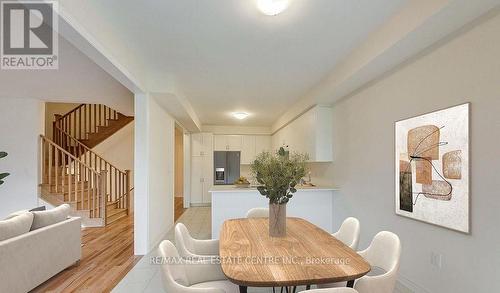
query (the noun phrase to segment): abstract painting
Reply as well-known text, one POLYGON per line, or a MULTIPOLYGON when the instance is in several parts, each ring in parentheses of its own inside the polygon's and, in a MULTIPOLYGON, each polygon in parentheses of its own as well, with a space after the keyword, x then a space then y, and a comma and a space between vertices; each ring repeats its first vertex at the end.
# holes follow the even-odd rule
POLYGON ((395 166, 396 170, 395 209, 397 214, 469 234, 469 103, 396 122, 395 127, 395 166))

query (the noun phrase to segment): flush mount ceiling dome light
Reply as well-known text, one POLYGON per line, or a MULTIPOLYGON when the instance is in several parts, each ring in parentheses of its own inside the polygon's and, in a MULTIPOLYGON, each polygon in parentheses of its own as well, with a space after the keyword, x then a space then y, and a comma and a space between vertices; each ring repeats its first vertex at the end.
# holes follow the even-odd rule
POLYGON ((234 118, 235 117, 237 119, 242 120, 248 117, 249 115, 248 113, 242 112, 236 112, 232 114, 234 118))
POLYGON ((270 16, 274 16, 284 11, 289 5, 289 0, 257 0, 257 6, 260 11, 265 14, 270 16))

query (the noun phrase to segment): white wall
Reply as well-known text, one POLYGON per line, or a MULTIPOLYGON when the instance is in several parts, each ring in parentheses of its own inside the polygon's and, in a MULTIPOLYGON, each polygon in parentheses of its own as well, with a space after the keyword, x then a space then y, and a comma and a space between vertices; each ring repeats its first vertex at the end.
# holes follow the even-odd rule
MULTIPOLYGON (((129 170, 131 171, 131 188, 135 187, 134 186, 134 129, 134 122, 131 122, 121 129, 93 148, 93 151, 122 171, 129 170)), ((134 189, 131 193, 131 211, 134 211, 134 189)))
POLYGON ((150 251, 165 235, 173 225, 173 215, 174 189, 173 185, 174 155, 174 133, 175 121, 158 104, 155 99, 148 95, 141 94, 135 96, 135 195, 134 202, 135 208, 134 219, 135 223, 134 227, 135 255, 143 255, 150 251))
POLYGON ((50 139, 52 140, 53 138, 53 123, 55 119, 55 114, 64 115, 80 105, 81 104, 71 103, 54 103, 49 102, 45 103, 45 136, 50 139))
POLYGON ((39 135, 44 133, 44 103, 38 100, 33 99, 15 98, 0 98, 0 151, 5 151, 9 154, 6 158, 0 159, 0 173, 7 172, 12 174, 5 179, 5 184, 0 186, 0 219, 2 219, 10 213, 22 209, 29 209, 37 206, 39 169, 39 135))
POLYGON ((373 236, 380 230, 391 230, 401 237, 403 247, 401 277, 412 281, 418 292, 500 292, 498 269, 500 265, 500 235, 498 227, 500 220, 500 182, 499 178, 500 154, 500 16, 496 15, 452 40, 334 106, 334 167, 330 175, 341 190, 335 197, 334 226, 338 227, 345 217, 354 216, 360 218, 362 230, 360 248, 365 248, 373 236), (459 104, 471 101, 471 188, 470 192, 471 210, 471 234, 467 235, 399 216, 394 213, 394 122, 406 118, 459 104), (443 254, 441 271, 430 265, 431 251, 443 254))
POLYGON ((63 38, 59 36, 59 69, 55 70, 0 70, 0 98, 21 97, 25 97, 36 98, 44 101, 68 103, 88 103, 105 104, 113 109, 126 115, 133 115, 133 94, 126 88, 71 44, 63 38))

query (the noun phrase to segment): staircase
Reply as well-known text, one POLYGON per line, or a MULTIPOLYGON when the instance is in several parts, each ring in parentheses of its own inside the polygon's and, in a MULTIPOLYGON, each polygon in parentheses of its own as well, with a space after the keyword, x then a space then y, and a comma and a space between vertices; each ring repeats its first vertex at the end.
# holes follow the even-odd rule
POLYGON ((42 172, 41 195, 44 200, 53 205, 68 203, 72 207, 73 215, 81 217, 85 226, 104 226, 120 219, 128 215, 130 207, 130 170, 122 171, 93 151, 92 148, 132 121, 133 117, 123 115, 104 105, 90 104, 83 104, 64 115, 56 115, 53 125, 53 141, 41 135, 42 172))

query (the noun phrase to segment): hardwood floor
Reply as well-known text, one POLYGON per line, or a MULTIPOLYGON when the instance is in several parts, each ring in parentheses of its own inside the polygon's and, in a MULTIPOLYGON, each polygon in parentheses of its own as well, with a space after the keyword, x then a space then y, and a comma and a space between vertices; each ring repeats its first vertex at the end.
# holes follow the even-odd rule
POLYGON ((71 267, 61 272, 36 288, 31 292, 110 292, 114 287, 132 268, 140 259, 140 256, 134 256, 133 215, 131 214, 103 228, 86 228, 82 230, 82 258, 79 264, 71 267))
POLYGON ((174 221, 177 221, 180 217, 186 210, 183 206, 183 197, 174 197, 174 221))

